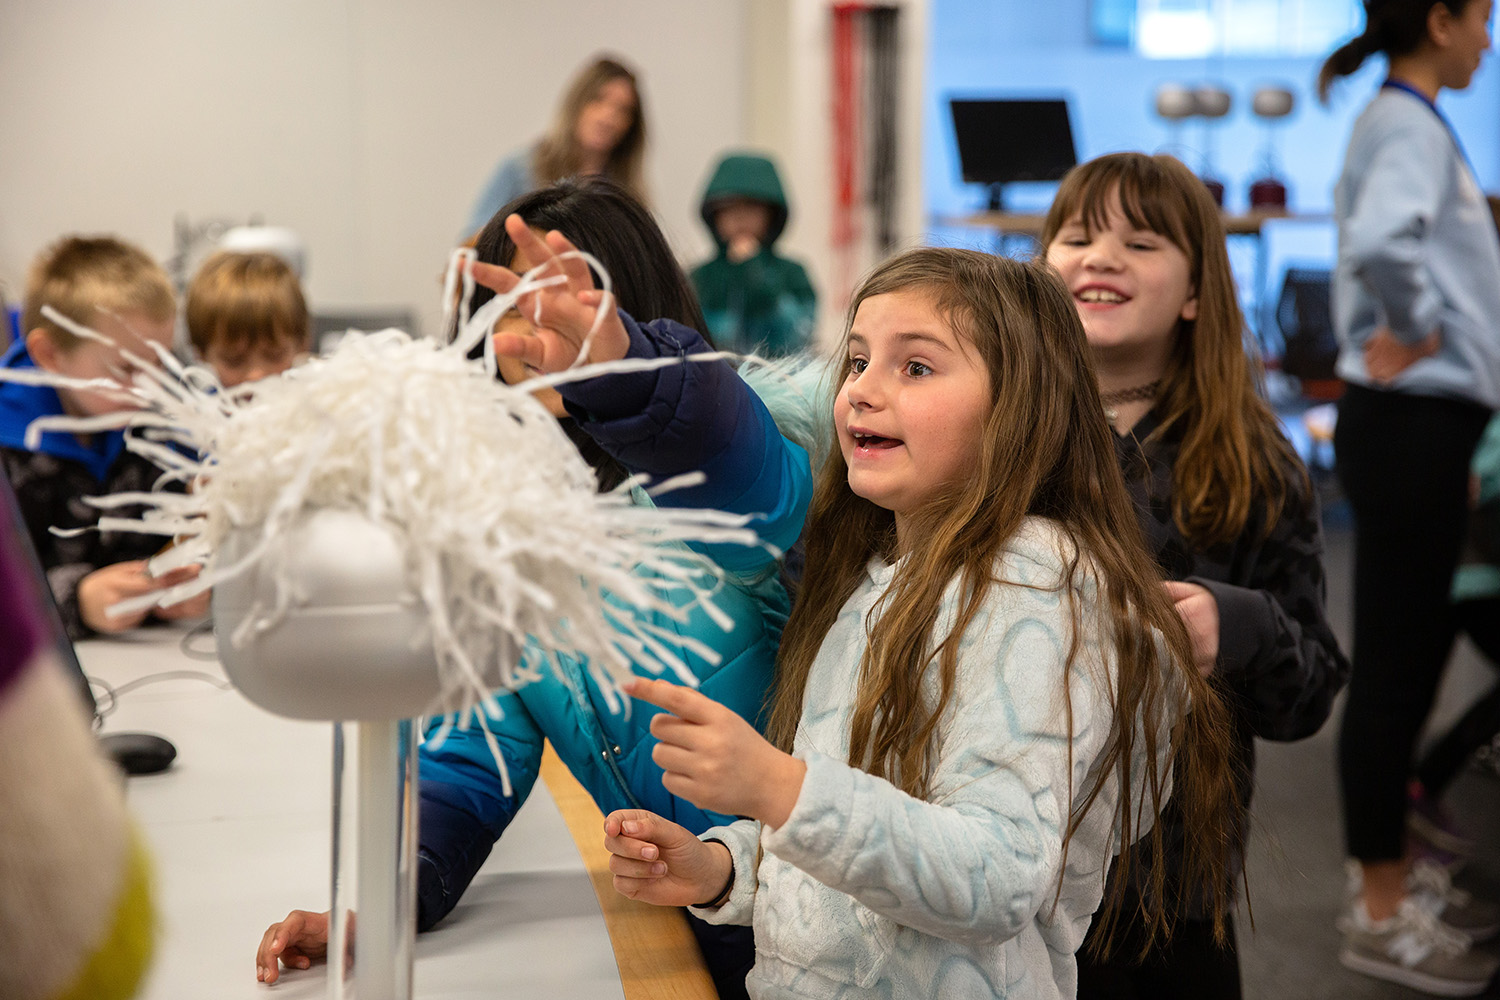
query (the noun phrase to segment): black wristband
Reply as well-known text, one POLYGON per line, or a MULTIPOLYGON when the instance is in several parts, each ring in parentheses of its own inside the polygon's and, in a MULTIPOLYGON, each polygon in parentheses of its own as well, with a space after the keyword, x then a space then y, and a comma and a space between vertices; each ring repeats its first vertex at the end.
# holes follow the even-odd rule
MULTIPOLYGON (((720 907, 726 902, 732 893, 735 880, 735 874, 732 851, 730 851, 730 857, 731 865, 729 877, 724 887, 711 901, 692 905, 696 908, 705 909, 712 909, 720 907)), ((702 841, 706 844, 717 843, 729 850, 728 845, 716 838, 708 838, 702 841)))

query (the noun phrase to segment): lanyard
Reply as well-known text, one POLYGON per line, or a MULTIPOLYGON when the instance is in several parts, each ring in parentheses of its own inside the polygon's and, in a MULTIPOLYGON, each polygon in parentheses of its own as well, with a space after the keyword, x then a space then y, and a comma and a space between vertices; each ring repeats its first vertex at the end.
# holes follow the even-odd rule
POLYGON ((1448 122, 1436 106, 1435 102, 1424 93, 1410 83, 1389 76, 1381 84, 1381 89, 1393 89, 1403 91, 1416 97, 1432 110, 1447 127, 1448 122))
POLYGON ((1402 91, 1415 97, 1428 107, 1432 112, 1445 127, 1469 169, 1470 173, 1474 175, 1474 168, 1463 146, 1451 124, 1438 108, 1433 100, 1408 82, 1394 78, 1388 77, 1381 83, 1381 89, 1389 89, 1402 91))

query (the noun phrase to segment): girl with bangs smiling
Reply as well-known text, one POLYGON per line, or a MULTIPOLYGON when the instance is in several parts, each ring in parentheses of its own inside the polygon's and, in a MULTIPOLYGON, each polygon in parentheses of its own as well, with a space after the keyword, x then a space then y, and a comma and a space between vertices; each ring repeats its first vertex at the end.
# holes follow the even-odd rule
POLYGON ((1089 948, 1080 957, 1080 997, 1240 997, 1241 991, 1235 939, 1215 940, 1214 903, 1233 888, 1242 860, 1253 781, 1253 737, 1294 741, 1318 731, 1350 669, 1326 620, 1322 538, 1317 503, 1305 470, 1258 390, 1260 366, 1244 349, 1245 328, 1229 266, 1220 212, 1201 181, 1174 158, 1122 152, 1078 166, 1064 178, 1043 229, 1047 260, 1061 273, 1083 322, 1112 431, 1113 446, 1149 550, 1167 581, 1166 588, 1189 629, 1196 666, 1231 707, 1239 807, 1233 821, 1231 878, 1207 888, 1183 870, 1178 855, 1200 833, 1173 802, 1161 820, 1172 848, 1164 860, 1137 855, 1133 876, 1118 865, 1114 880, 1130 908, 1151 898, 1164 880, 1169 905, 1182 913, 1183 924, 1169 941, 1131 932, 1110 959, 1089 948))
MULTIPOLYGON (((1117 468, 1078 316, 1056 276, 1044 267, 962 250, 922 249, 881 265, 855 295, 832 420, 839 445, 821 468, 806 526, 806 573, 783 638, 768 736, 700 693, 662 681, 637 682, 629 693, 663 710, 651 723, 667 790, 708 809, 746 818, 700 835, 645 810, 616 810, 604 823, 616 887, 625 895, 663 905, 688 905, 710 922, 754 924, 758 959, 747 984, 751 997, 973 996, 1070 997, 1075 989, 1074 954, 1104 893, 1107 864, 1119 848, 1145 837, 1146 855, 1160 860, 1167 843, 1154 821, 1171 789, 1195 832, 1184 861, 1206 885, 1223 886, 1231 787, 1225 708, 1193 667, 1190 641, 1142 546, 1117 468)), ((576 289, 540 292, 542 320, 527 361, 542 370, 565 364, 594 321, 599 292, 576 289)), ((1129 911, 1117 891, 1105 905, 1106 934, 1118 916, 1163 930, 1171 916, 1151 900, 1129 911)), ((611 313, 596 338, 605 359, 631 340, 611 313)), ((553 251, 569 244, 549 233, 553 251)))

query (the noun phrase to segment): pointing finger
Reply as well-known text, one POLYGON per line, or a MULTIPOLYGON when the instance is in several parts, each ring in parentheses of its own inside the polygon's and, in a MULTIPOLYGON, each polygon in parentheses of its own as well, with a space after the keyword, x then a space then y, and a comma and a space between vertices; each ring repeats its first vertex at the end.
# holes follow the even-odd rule
POLYGON ((625 686, 624 691, 632 697, 656 706, 677 716, 685 721, 703 723, 711 720, 721 707, 718 703, 695 690, 663 680, 651 680, 638 678, 625 686))

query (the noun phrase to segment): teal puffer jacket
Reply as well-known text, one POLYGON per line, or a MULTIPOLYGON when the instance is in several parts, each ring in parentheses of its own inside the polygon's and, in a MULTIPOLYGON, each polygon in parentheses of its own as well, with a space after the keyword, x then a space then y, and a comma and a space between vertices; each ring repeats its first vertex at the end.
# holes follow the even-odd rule
MULTIPOLYGON (((563 388, 570 412, 590 435, 627 467, 659 478, 694 469, 705 471, 706 483, 664 496, 663 502, 757 515, 751 523, 764 547, 708 546, 700 553, 718 565, 705 564, 697 582, 715 589, 714 603, 734 623, 727 632, 696 607, 680 623, 663 614, 648 616, 650 623, 684 638, 675 649, 706 694, 762 728, 779 639, 791 606, 779 557, 797 541, 813 487, 808 450, 784 436, 763 400, 727 364, 687 363, 637 375, 611 376, 563 388), (718 655, 717 663, 696 652, 706 645, 718 655)), ((705 811, 666 792, 651 754, 656 741, 648 731, 655 707, 635 702, 628 715, 612 709, 582 662, 560 658, 561 680, 549 665, 533 661, 544 679, 492 700, 499 719, 473 713, 468 731, 453 729, 439 747, 431 744, 442 719, 430 723, 420 760, 419 928, 426 929, 451 910, 535 784, 545 738, 605 813, 620 808, 647 808, 698 833, 733 818, 705 811), (506 796, 481 724, 488 728, 503 755, 514 794, 506 796)), ((681 356, 709 350, 697 333, 665 320, 639 326, 625 316, 633 357, 681 356)), ((774 371, 757 373, 768 399, 781 400, 789 433, 805 436, 821 386, 805 391, 774 371)), ((808 440, 808 448, 820 453, 827 441, 808 440)), ((637 488, 637 503, 653 502, 637 488)))

